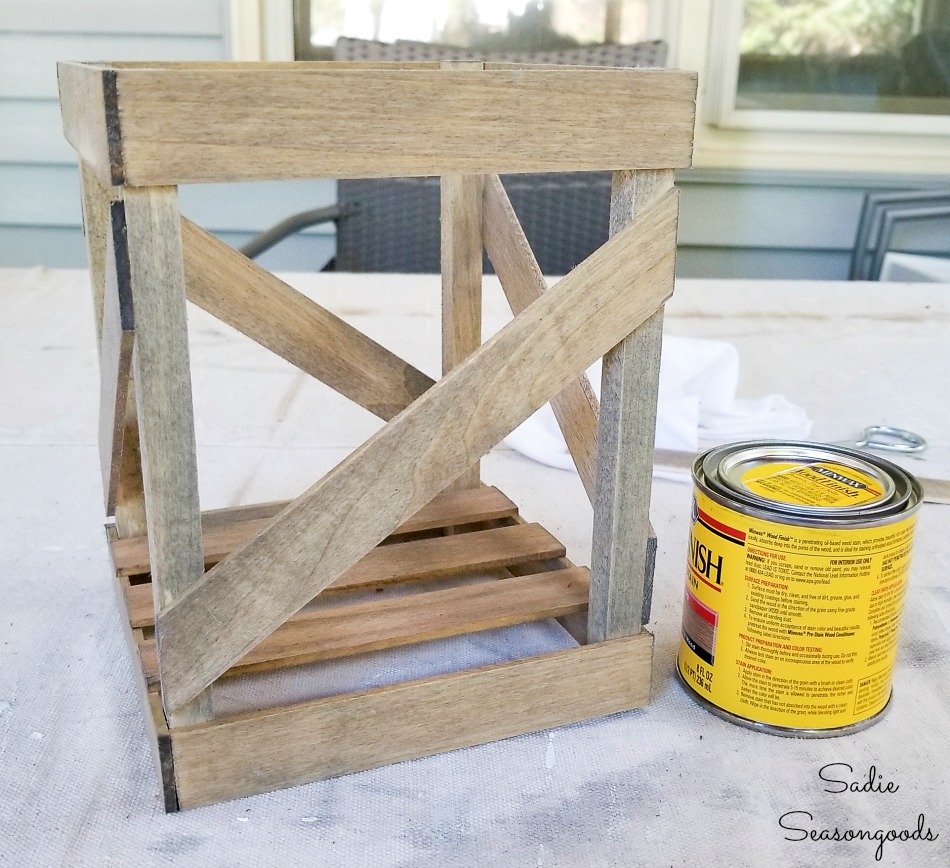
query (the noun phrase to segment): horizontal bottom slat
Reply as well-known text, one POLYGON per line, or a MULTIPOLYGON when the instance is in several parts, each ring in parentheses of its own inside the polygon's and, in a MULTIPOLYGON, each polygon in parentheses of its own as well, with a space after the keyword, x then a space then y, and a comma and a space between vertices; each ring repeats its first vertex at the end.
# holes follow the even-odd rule
POLYGON ((172 730, 172 745, 180 806, 188 808, 304 783, 536 731, 640 707, 649 702, 653 638, 648 632, 636 636, 373 690, 237 716, 233 718, 172 730))
MULTIPOLYGON (((376 587, 388 584, 462 575, 560 557, 566 554, 563 545, 539 524, 524 524, 381 546, 374 549, 326 589, 324 593, 376 587)), ((151 583, 126 586, 131 624, 135 627, 150 626, 155 622, 151 583)))
MULTIPOLYGON (((395 535, 410 533, 450 526, 496 520, 517 514, 517 507, 495 487, 482 486, 478 488, 447 492, 439 495, 396 530, 395 535)), ((263 529, 290 501, 283 501, 210 511, 202 514, 202 531, 206 566, 211 566, 236 549, 241 547, 263 529)), ((142 536, 114 540, 111 544, 115 569, 119 575, 134 575, 149 572, 148 538, 142 536)))
MULTIPOLYGON (((316 662, 551 618, 561 617, 586 611, 589 591, 589 570, 575 567, 527 576, 368 602, 324 611, 298 614, 254 648, 240 662, 225 673, 225 677, 316 662)), ((148 640, 138 647, 149 684, 158 680, 155 640, 148 640)))

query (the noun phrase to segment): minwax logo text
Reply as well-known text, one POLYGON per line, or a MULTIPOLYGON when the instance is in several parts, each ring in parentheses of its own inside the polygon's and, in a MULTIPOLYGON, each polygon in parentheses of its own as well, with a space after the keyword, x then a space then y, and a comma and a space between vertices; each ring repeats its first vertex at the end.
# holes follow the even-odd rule
POLYGON ((812 466, 810 469, 819 474, 856 489, 867 489, 867 485, 826 468, 819 466, 812 466))

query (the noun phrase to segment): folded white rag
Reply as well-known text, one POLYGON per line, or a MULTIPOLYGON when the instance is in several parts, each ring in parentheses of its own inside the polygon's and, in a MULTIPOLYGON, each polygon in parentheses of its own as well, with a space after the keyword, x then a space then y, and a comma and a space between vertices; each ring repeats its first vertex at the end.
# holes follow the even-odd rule
MULTIPOLYGON (((661 449, 696 452, 709 446, 737 440, 759 438, 806 439, 813 425, 804 410, 775 393, 755 400, 735 398, 739 375, 739 354, 733 345, 720 341, 670 336, 664 336, 661 359, 655 447, 661 449)), ((504 444, 545 465, 572 470, 574 466, 550 405, 545 405, 510 434, 504 444)), ((592 387, 599 396, 602 365, 598 362, 587 371, 592 387)))

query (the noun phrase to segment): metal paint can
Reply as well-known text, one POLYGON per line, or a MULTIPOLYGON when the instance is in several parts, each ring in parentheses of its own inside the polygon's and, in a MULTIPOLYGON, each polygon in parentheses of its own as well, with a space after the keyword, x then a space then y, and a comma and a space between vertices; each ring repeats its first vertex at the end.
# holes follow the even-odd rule
POLYGON ((919 482, 898 465, 852 448, 808 442, 750 441, 717 447, 699 456, 692 467, 694 490, 678 674, 690 693, 708 709, 734 723, 773 734, 802 737, 834 736, 857 731, 879 720, 888 707, 914 528, 922 494, 919 482))

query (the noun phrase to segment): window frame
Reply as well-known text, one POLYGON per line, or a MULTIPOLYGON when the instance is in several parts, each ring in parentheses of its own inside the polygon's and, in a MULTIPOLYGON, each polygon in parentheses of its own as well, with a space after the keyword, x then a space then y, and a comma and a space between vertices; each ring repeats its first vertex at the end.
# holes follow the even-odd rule
POLYGON ((741 21, 741 0, 663 0, 657 5, 659 36, 670 44, 670 65, 698 71, 699 83, 693 167, 702 169, 820 173, 921 176, 931 179, 950 175, 950 127, 927 122, 945 120, 941 117, 929 116, 911 133, 916 117, 904 115, 873 115, 864 126, 855 120, 855 113, 840 112, 838 119, 817 117, 828 113, 819 112, 735 110, 734 92, 738 79, 738 36, 737 21, 741 21), (731 94, 732 112, 745 114, 735 119, 723 110, 723 94, 731 94), (731 38, 735 40, 734 70, 727 53, 731 38), (756 114, 780 117, 747 117, 756 114))
POLYGON ((950 115, 933 115, 902 113, 737 108, 740 56, 739 47, 743 21, 744 0, 716 0, 719 9, 712 19, 710 31, 710 74, 713 80, 705 110, 705 119, 710 125, 726 129, 771 130, 792 130, 816 132, 850 132, 913 135, 950 135, 950 115))

